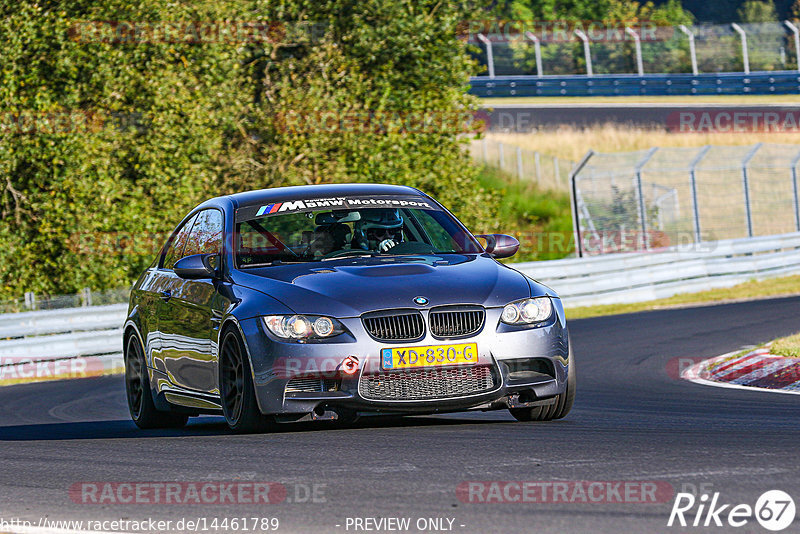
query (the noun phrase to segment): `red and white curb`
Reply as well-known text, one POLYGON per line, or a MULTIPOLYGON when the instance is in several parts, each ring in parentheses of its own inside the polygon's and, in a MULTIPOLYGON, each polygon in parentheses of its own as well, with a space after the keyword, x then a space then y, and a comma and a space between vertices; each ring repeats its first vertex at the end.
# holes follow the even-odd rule
POLYGON ((750 390, 757 389, 777 393, 800 394, 800 358, 789 358, 770 354, 769 344, 740 356, 732 357, 736 352, 726 354, 702 361, 684 370, 681 374, 681 378, 697 383, 711 386, 750 390))

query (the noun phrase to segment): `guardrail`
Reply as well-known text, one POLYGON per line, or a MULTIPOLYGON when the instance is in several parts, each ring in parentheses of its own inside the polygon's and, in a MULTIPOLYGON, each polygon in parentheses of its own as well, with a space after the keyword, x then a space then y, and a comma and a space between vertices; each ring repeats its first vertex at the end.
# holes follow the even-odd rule
MULTIPOLYGON (((733 285, 750 280, 800 273, 800 232, 790 234, 702 243, 691 251, 667 250, 644 253, 623 253, 581 258, 512 264, 515 268, 549 286, 558 292, 567 307, 600 304, 635 302, 665 297, 677 294, 733 285)), ((27 364, 79 358, 101 358, 120 369, 122 345, 121 335, 127 304, 0 315, 0 339, 0 358, 0 384, 9 368, 27 364)))
POLYGON ((751 280, 795 274, 800 274, 800 232, 780 235, 709 242, 696 245, 689 251, 667 250, 644 253, 622 253, 582 258, 513 264, 514 268, 551 287, 558 292, 567 307, 636 302, 668 297, 680 293, 688 293, 722 287, 727 287, 751 280))
POLYGON ((120 372, 122 368, 122 328, 127 312, 127 304, 108 305, 68 308, 53 310, 0 314, 0 385, 16 383, 22 381, 93 376, 110 372, 120 372))
POLYGON ((549 75, 541 76, 521 75, 489 77, 479 76, 470 78, 470 93, 480 97, 545 96, 620 96, 643 95, 699 95, 722 94, 800 94, 800 73, 796 71, 774 71, 776 72, 675 74, 608 74, 588 76, 584 75, 549 75))
POLYGON ((115 304, 113 305, 97 306, 16 313, 0 314, 0 339, 39 336, 47 334, 58 334, 70 332, 98 330, 119 328, 125 320, 128 304, 115 304))

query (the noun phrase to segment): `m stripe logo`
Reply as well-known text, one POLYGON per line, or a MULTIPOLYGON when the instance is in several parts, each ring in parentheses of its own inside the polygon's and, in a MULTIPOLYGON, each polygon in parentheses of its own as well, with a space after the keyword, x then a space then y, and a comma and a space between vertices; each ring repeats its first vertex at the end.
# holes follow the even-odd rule
POLYGON ((282 203, 276 203, 267 205, 260 207, 255 216, 261 216, 265 214, 272 214, 278 211, 282 203))

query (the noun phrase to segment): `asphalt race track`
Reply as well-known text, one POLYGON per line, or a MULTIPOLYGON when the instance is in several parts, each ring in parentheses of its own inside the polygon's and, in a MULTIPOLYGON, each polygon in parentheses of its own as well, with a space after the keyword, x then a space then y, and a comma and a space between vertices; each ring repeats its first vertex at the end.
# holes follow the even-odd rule
MULTIPOLYGON (((229 434, 220 418, 201 418, 182 431, 138 431, 128 419, 121 376, 0 388, 0 516, 30 519, 167 519, 257 516, 280 518, 279 532, 355 532, 345 528, 347 517, 410 517, 412 527, 418 518, 452 518, 454 532, 727 532, 733 529, 667 528, 672 499, 660 504, 542 503, 466 503, 459 500, 455 489, 462 481, 660 481, 670 483, 676 492, 698 486, 720 494, 720 502, 753 504, 765 490, 782 489, 800 503, 800 467, 796 458, 800 439, 800 400, 798 396, 707 387, 675 379, 667 371, 669 361, 677 357, 713 356, 800 330, 800 297, 794 297, 573 321, 570 328, 578 364, 578 394, 574 410, 565 420, 548 423, 517 423, 505 412, 362 420, 354 428, 338 429, 323 424, 286 426, 273 434, 238 436, 229 434), (238 479, 281 482, 287 486, 289 499, 296 501, 298 489, 322 484, 317 502, 286 502, 272 505, 78 504, 69 499, 69 487, 80 481, 197 481, 238 479)), ((766 532, 753 520, 738 532, 766 532)))

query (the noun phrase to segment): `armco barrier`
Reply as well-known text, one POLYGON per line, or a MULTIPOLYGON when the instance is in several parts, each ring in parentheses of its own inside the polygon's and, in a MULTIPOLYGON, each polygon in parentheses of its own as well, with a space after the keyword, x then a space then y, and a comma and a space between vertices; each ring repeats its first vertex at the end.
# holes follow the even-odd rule
MULTIPOLYGON (((515 268, 558 291, 567 307, 643 301, 712 288, 729 286, 750 280, 800 273, 800 232, 781 235, 702 243, 702 249, 690 251, 667 250, 648 253, 613 254, 584 258, 512 264, 515 268)), ((0 315, 0 370, 19 361, 32 362, 103 355, 117 363, 121 360, 122 343, 121 336, 127 305, 117 305, 0 315)))
POLYGON ((86 307, 4 314, 0 314, 0 340, 7 338, 27 337, 40 335, 104 329, 119 328, 124 321, 128 304, 115 304, 111 305, 86 307))
POLYGON ((7 314, 0 314, 0 386, 26 381, 83 376, 93 376, 107 372, 120 372, 122 368, 122 328, 127 310, 127 303, 101 306, 70 308, 7 314))
POLYGON ((699 250, 687 251, 662 251, 647 253, 613 254, 577 259, 570 259, 514 264, 515 268, 551 287, 561 296, 566 306, 577 306, 637 302, 721 287, 727 287, 754 279, 761 279, 800 273, 800 232, 780 235, 702 243, 699 250))
POLYGON ((748 73, 650 74, 639 75, 631 74, 573 75, 547 75, 539 76, 523 75, 490 77, 478 76, 470 78, 470 93, 480 97, 553 96, 596 96, 655 95, 773 94, 800 94, 800 71, 773 71, 748 73))

